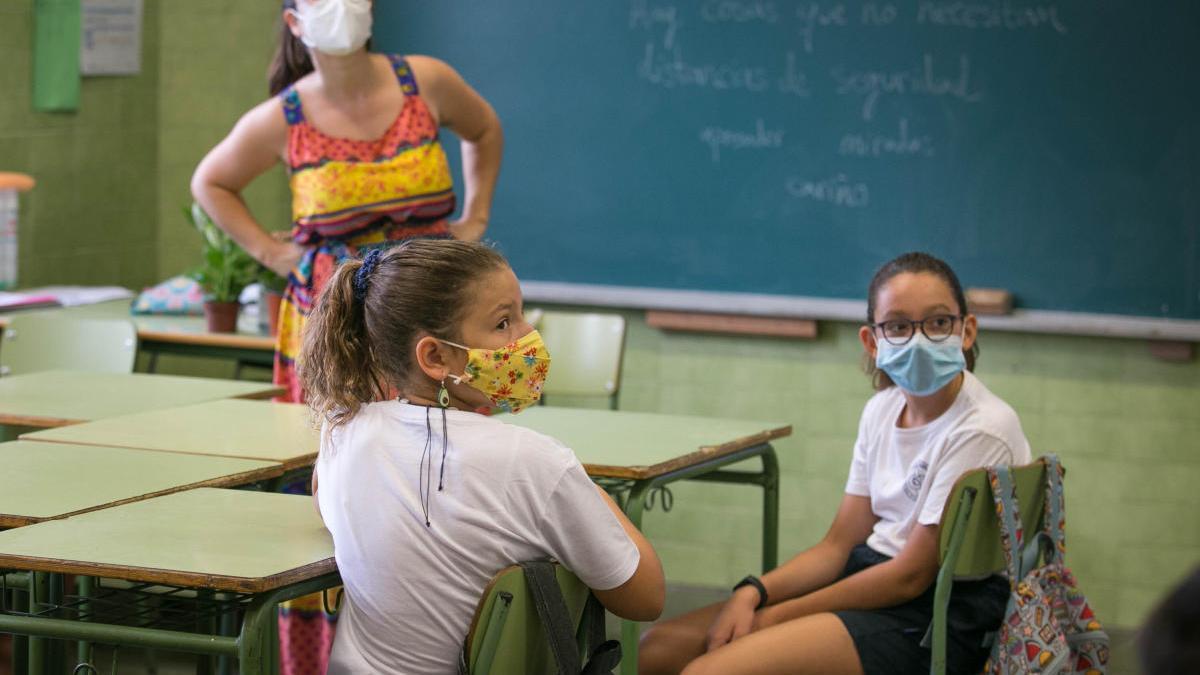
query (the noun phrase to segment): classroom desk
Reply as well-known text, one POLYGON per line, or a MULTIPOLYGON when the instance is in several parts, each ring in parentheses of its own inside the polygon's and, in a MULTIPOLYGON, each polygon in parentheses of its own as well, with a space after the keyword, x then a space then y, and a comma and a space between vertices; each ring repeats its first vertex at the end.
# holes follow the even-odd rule
MULTIPOLYGON (((776 567, 778 546, 778 463, 770 441, 792 434, 790 425, 715 418, 538 406, 505 418, 507 422, 539 431, 560 441, 573 450, 591 477, 615 495, 628 518, 640 529, 644 510, 653 506, 655 492, 676 481, 691 480, 757 485, 763 489, 762 571, 776 567), (763 462, 761 472, 722 470, 726 466, 757 457, 763 462)), ((622 673, 636 674, 639 631, 637 622, 622 621, 622 673)), ((669 508, 669 493, 660 495, 664 509, 669 508)))
POLYGON ((0 444, 0 529, 22 526, 199 487, 229 487, 250 484, 280 476, 283 472, 282 464, 245 459, 178 454, 120 448, 83 446, 19 440, 0 444))
POLYGON ((0 567, 34 573, 29 594, 29 613, 12 608, 0 612, 0 631, 30 636, 29 673, 46 672, 44 638, 173 650, 239 659, 242 675, 276 672, 276 613, 279 602, 338 585, 333 545, 309 497, 252 491, 199 488, 0 532, 0 567), (80 596, 61 594, 55 582, 65 574, 116 579, 143 584, 121 591, 99 588, 80 596), (228 627, 238 612, 244 613, 238 637, 215 634, 217 622, 228 627), (165 591, 160 586, 196 590, 195 594, 165 591))
MULTIPOLYGON (((150 371, 153 372, 158 354, 167 353, 230 359, 269 368, 273 363, 275 338, 259 330, 255 317, 240 315, 237 333, 213 333, 208 331, 203 316, 130 315, 130 299, 74 307, 26 310, 31 313, 52 313, 66 317, 100 319, 128 319, 133 321, 137 329, 140 350, 151 354, 150 371)), ((0 314, 0 328, 5 327, 12 314, 0 314)))
POLYGON ((282 464, 284 472, 311 466, 314 462, 319 448, 319 434, 312 426, 310 408, 301 404, 225 399, 102 419, 87 423, 44 430, 23 435, 21 439, 85 445, 95 445, 258 460, 282 464))
POLYGON ((31 427, 56 427, 143 411, 227 398, 269 398, 283 391, 275 385, 242 381, 133 373, 129 374, 68 371, 41 371, 0 378, 0 424, 31 427))

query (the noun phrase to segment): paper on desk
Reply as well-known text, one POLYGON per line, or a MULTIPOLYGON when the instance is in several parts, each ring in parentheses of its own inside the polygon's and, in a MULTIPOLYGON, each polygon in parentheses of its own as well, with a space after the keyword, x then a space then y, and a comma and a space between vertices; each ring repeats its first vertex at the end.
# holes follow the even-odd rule
POLYGON ((93 304, 114 300, 131 298, 135 295, 131 290, 117 286, 49 286, 25 290, 20 294, 50 296, 62 306, 73 306, 93 304))

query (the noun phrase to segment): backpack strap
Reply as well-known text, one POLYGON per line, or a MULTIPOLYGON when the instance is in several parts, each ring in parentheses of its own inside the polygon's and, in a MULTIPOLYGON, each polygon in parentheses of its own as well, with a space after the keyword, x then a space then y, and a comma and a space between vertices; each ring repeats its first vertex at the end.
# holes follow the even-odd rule
POLYGON ((1063 470, 1057 455, 1053 454, 1045 455, 1047 483, 1044 530, 1053 544, 1053 548, 1059 563, 1065 564, 1065 518, 1064 509, 1063 470))
POLYGON ((402 91, 406 96, 419 94, 419 90, 414 76, 410 66, 402 55, 395 54, 391 54, 387 56, 391 62, 402 91))
POLYGON ((1010 469, 1006 466, 995 466, 986 468, 999 523, 1001 546, 1005 559, 1010 586, 1015 590, 1021 574, 1019 557, 1022 550, 1023 538, 1022 528, 1015 490, 1010 469))
POLYGON ((568 612, 566 604, 556 578, 553 564, 545 561, 520 562, 538 615, 541 622, 557 666, 557 675, 578 675, 581 671, 581 659, 574 635, 575 631, 568 612))
POLYGON ((595 595, 590 592, 584 610, 584 620, 587 629, 586 642, 588 653, 588 659, 582 670, 582 675, 597 675, 610 673, 617 668, 621 660, 622 655, 620 643, 615 640, 606 640, 605 627, 605 610, 595 595))

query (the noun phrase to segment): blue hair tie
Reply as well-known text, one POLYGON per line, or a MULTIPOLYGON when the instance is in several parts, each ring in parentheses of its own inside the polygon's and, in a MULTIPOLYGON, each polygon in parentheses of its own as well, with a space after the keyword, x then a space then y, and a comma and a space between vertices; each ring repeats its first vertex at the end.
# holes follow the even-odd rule
POLYGON ((369 285, 370 277, 378 263, 382 255, 382 249, 374 249, 367 254, 363 259, 362 264, 356 272, 353 281, 353 287, 355 299, 362 302, 365 298, 369 285))

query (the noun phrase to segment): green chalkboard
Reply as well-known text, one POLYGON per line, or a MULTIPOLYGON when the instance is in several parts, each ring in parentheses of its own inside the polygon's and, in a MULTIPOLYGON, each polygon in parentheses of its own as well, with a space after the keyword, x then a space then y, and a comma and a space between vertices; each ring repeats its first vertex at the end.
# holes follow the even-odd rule
POLYGON ((1200 63, 1200 4, 1181 0, 1141 3, 1120 0, 847 2, 764 0, 487 0, 440 0, 421 3, 376 2, 375 45, 381 50, 435 55, 452 64, 495 106, 504 124, 507 146, 489 236, 501 246, 523 279, 641 287, 861 299, 871 273, 883 261, 905 250, 924 249, 948 259, 968 285, 1008 288, 1025 308, 1200 319, 1200 118, 1196 68, 1200 63))

